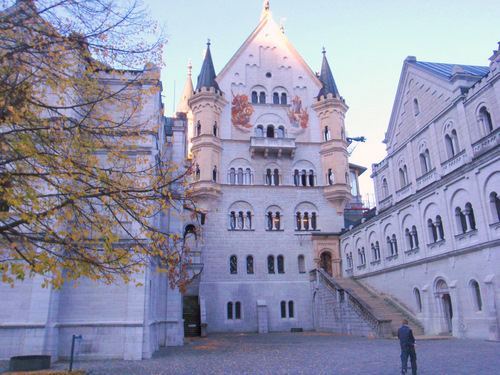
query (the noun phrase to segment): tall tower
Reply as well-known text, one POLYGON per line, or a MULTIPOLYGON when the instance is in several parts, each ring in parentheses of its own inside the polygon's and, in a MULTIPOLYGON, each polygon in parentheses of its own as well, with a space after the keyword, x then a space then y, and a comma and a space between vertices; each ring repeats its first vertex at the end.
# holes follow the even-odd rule
POLYGON ((222 110, 228 103, 218 85, 215 79, 216 77, 210 50, 210 42, 208 42, 206 53, 198 80, 195 92, 189 100, 189 106, 192 110, 193 116, 194 133, 192 150, 194 158, 195 178, 195 182, 193 185, 193 191, 199 202, 205 199, 213 200, 221 196, 220 185, 221 155, 222 149, 220 135, 220 117, 222 110))
POLYGON ((315 110, 318 115, 322 141, 321 145, 322 171, 325 178, 324 196, 335 208, 338 214, 342 214, 345 206, 351 199, 351 188, 349 182, 349 167, 347 146, 347 142, 345 132, 344 120, 348 107, 339 93, 326 57, 326 53, 323 48, 323 59, 320 79, 322 87, 318 94, 316 101, 311 107, 315 110))

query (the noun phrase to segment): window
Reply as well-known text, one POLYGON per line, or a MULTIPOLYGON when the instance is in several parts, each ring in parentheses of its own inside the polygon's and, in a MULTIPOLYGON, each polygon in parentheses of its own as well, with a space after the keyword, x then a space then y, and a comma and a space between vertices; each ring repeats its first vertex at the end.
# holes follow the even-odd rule
POLYGON ((421 153, 420 154, 420 162, 421 166, 422 174, 426 174, 427 173, 431 170, 430 157, 429 151, 428 149, 424 149, 426 150, 421 153))
POLYGON ((493 124, 490 113, 489 112, 485 106, 484 106, 480 109, 479 114, 480 122, 482 122, 482 125, 486 132, 487 133, 492 132, 493 130, 493 124))
POLYGON ((272 180, 271 169, 267 169, 266 172, 265 181, 266 179, 266 185, 270 186, 271 184, 272 186, 272 180))
POLYGON ((317 230, 317 216, 315 212, 314 211, 311 215, 311 229, 313 230, 317 230))
POLYGON ((237 177, 237 181, 238 185, 242 185, 243 183, 243 170, 242 168, 238 168, 237 177))
POLYGON ((358 249, 358 254, 359 264, 362 266, 366 264, 366 261, 365 250, 363 246, 361 249, 358 249))
POLYGON ((246 259, 247 274, 254 274, 254 261, 253 256, 249 255, 248 255, 246 259))
POLYGON ((241 319, 241 302, 237 301, 239 302, 232 303, 234 302, 228 302, 227 305, 227 318, 228 320, 241 319))
POLYGON ((301 230, 302 228, 302 221, 301 214, 302 213, 298 212, 296 214, 296 228, 297 230, 301 230))
POLYGON ((253 91, 251 95, 251 102, 253 103, 257 103, 258 101, 258 95, 256 91, 253 91))
POLYGON ((413 106, 414 116, 416 116, 420 113, 418 100, 415 98, 413 101, 413 106))
POLYGON ((230 258, 230 274, 237 274, 237 257, 236 255, 232 255, 230 258))
POLYGON ((482 301, 480 289, 478 282, 474 280, 470 281, 470 286, 472 293, 474 304, 476 311, 482 311, 482 301))
POLYGON ((280 230, 281 226, 281 219, 280 212, 276 212, 275 214, 274 221, 274 229, 276 230, 280 230))
POLYGON ((236 214, 233 210, 230 214, 229 223, 229 227, 231 230, 235 230, 236 228, 236 214))
POLYGON ((269 255, 267 260, 268 262, 268 273, 270 274, 274 274, 275 272, 274 256, 270 255, 269 255))
POLYGON ((236 302, 235 305, 235 319, 241 319, 241 302, 236 302))
POLYGON ((227 318, 228 320, 232 320, 233 318, 233 304, 232 302, 228 302, 227 307, 227 318))
POLYGON ((306 170, 302 170, 301 173, 301 185, 303 186, 307 186, 307 174, 306 170))
POLYGON ((409 181, 408 180, 408 176, 407 167, 408 166, 404 165, 403 166, 399 168, 400 182, 401 188, 402 188, 408 185, 409 181))
POLYGON ((327 179, 328 185, 333 185, 334 183, 334 173, 332 169, 330 169, 332 168, 328 169, 327 175, 327 179))
POLYGON ((371 243, 372 258, 374 262, 380 260, 380 249, 378 241, 376 241, 374 245, 374 243, 371 243))
POLYGON ((275 92, 274 94, 273 92, 273 104, 279 104, 279 93, 275 92))
POLYGON ((280 185, 280 176, 279 171, 278 169, 274 169, 273 180, 274 185, 276 186, 280 185))
POLYGON ((317 230, 317 214, 314 212, 311 213, 307 212, 302 213, 298 212, 296 214, 296 230, 302 230, 306 231, 311 230, 317 230))
POLYGON ((234 185, 236 181, 235 174, 235 168, 231 168, 229 174, 229 183, 232 185, 234 185))
POLYGON ((255 133, 256 137, 263 137, 263 127, 262 125, 258 125, 256 128, 256 129, 255 133))
POLYGON ((397 240, 395 234, 393 234, 392 237, 391 241, 393 244, 393 248, 394 254, 398 254, 398 249, 397 240))
POLYGON ((214 166, 213 171, 213 173, 212 178, 214 182, 217 182, 217 166, 214 166))
POLYGON ((286 301, 281 301, 280 304, 280 310, 281 318, 283 319, 290 318, 294 318, 294 302, 292 301, 288 301, 288 305, 286 301), (288 306, 288 310, 287 312, 287 308, 288 306))
POLYGON ((214 121, 213 126, 213 135, 216 136, 218 135, 218 128, 217 121, 214 121))
POLYGON ((352 252, 346 252, 346 257, 347 269, 349 270, 353 268, 353 265, 352 252))
POLYGON ((459 234, 465 233, 472 230, 476 230, 476 225, 475 221, 474 212, 472 208, 472 205, 468 202, 463 210, 459 207, 456 207, 455 212, 457 226, 459 234))
POLYGON ((358 197, 358 192, 357 183, 356 174, 354 171, 350 171, 351 192, 351 194, 356 197, 357 195, 358 197))
POLYGON ((382 196, 383 198, 387 198, 389 195, 388 184, 386 178, 383 178, 382 183, 382 196))
POLYGON ((324 129, 324 141, 329 141, 330 139, 330 131, 328 126, 325 126, 324 129))
POLYGON ((245 171, 245 185, 251 185, 252 175, 250 167, 249 169, 248 167, 245 171))
POLYGON ((284 128, 283 126, 279 126, 277 130, 276 137, 279 138, 284 138, 285 132, 284 128))
POLYGON ((452 129, 450 133, 445 135, 445 144, 448 158, 452 158, 454 156, 459 153, 458 137, 457 133, 455 129, 452 129))
POLYGON ((266 102, 266 96, 265 92, 260 92, 259 97, 259 103, 261 103, 261 104, 266 102))
POLYGON ((251 230, 252 228, 251 224, 252 222, 252 215, 250 211, 247 211, 245 221, 245 229, 247 230, 251 230))
POLYGON ((279 274, 283 274, 285 273, 284 266, 284 257, 281 255, 280 254, 277 258, 277 264, 278 272, 279 274))
POLYGON ((438 234, 436 226, 432 219, 428 219, 427 225, 429 229, 429 237, 431 241, 432 242, 434 243, 438 241, 438 234))
POLYGON ((267 230, 273 230, 273 216, 272 212, 268 212, 267 217, 267 230))
POLYGON ((199 136, 201 135, 201 125, 200 121, 197 121, 196 131, 196 135, 199 136))
POLYGON ((313 170, 309 170, 309 186, 315 186, 315 177, 314 172, 313 170))
POLYGON ((306 272, 305 265, 305 260, 304 255, 299 255, 298 258, 298 267, 299 273, 304 273, 306 272))
POLYGON ((497 193, 496 192, 492 192, 491 194, 490 192, 490 205, 494 222, 500 222, 500 198, 499 198, 497 193))
POLYGON ((418 237, 417 233, 416 226, 412 226, 411 230, 407 228, 406 228, 405 232, 405 236, 407 240, 407 249, 410 250, 418 248, 418 237))
POLYGON ((421 313, 422 311, 422 305, 421 296, 420 292, 418 288, 414 288, 413 292, 414 294, 416 310, 417 313, 421 313))
POLYGON ((246 212, 240 211, 236 213, 235 211, 231 211, 229 215, 229 229, 232 230, 251 230, 252 228, 251 221, 252 223, 252 213, 249 211, 246 212))
POLYGON ((195 173, 195 179, 196 181, 200 180, 200 169, 197 165, 195 173))
POLYGON ((286 93, 282 93, 281 96, 281 104, 286 105, 287 105, 287 95, 286 93))
POLYGON ((299 186, 300 184, 300 177, 298 169, 295 169, 294 171, 293 178, 294 184, 295 186, 299 186))
POLYGON ((266 136, 269 138, 274 138, 275 136, 274 126, 272 125, 268 125, 267 128, 266 136))

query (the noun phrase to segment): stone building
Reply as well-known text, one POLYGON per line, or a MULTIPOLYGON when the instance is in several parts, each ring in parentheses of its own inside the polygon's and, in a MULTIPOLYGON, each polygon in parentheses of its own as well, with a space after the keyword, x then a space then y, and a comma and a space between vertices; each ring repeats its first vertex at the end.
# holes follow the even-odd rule
POLYGON ((377 215, 354 226, 341 236, 342 273, 395 298, 413 312, 429 334, 451 334, 456 337, 499 339, 499 291, 498 286, 500 238, 500 147, 500 52, 495 50, 488 67, 422 62, 411 56, 405 60, 389 125, 384 142, 387 146, 387 157, 371 168, 377 199, 377 215))

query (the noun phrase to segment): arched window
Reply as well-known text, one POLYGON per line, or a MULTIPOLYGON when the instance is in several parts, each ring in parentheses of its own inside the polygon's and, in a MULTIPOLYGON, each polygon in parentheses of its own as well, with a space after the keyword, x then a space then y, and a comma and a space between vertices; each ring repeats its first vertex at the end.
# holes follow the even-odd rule
POLYGON ((248 255, 246 259, 246 262, 247 274, 254 274, 254 260, 252 255, 248 255))
POLYGON ((484 129, 488 133, 493 131, 493 123, 490 114, 485 106, 484 106, 479 110, 480 120, 482 121, 484 129))
POLYGON ((230 214, 230 222, 229 220, 230 229, 233 230, 236 228, 236 214, 233 210, 230 214))
POLYGON ((388 184, 386 178, 383 178, 382 183, 382 194, 383 198, 387 198, 389 195, 388 184))
POLYGON ((394 233, 392 236, 392 240, 394 253, 395 255, 398 254, 398 248, 397 239, 394 233))
POLYGON ((303 220, 303 224, 304 230, 309 230, 309 223, 310 225, 309 218, 309 214, 310 213, 306 212, 304 214, 303 220))
POLYGON ((281 104, 286 105, 287 105, 287 95, 286 93, 282 93, 281 96, 281 104))
POLYGON ((394 255, 393 244, 390 237, 388 235, 386 239, 387 247, 387 253, 390 256, 394 255))
POLYGON ((242 211, 241 210, 238 214, 237 221, 237 227, 239 230, 243 230, 244 228, 244 215, 242 211))
POLYGON ((241 319, 241 302, 236 302, 235 305, 235 319, 241 319))
POLYGON ((429 233, 429 237, 432 243, 433 242, 437 242, 438 240, 438 234, 437 229, 432 219, 428 219, 427 225, 428 227, 429 233))
POLYGON ((281 301, 280 306, 281 313, 281 317, 282 319, 286 318, 286 301, 281 301))
POLYGON ((230 274, 237 274, 237 257, 236 255, 232 255, 230 258, 230 274))
POLYGON ((443 240, 444 238, 444 233, 443 224, 441 218, 442 217, 438 215, 436 218, 435 225, 437 229, 438 237, 438 239, 443 240))
POLYGON ((266 96, 265 92, 260 92, 259 97, 259 103, 261 103, 261 104, 266 102, 266 96))
POLYGON ((218 135, 218 128, 217 121, 214 121, 213 126, 213 135, 216 136, 218 135))
POLYGON ((271 184, 272 186, 272 178, 271 169, 267 169, 266 172, 266 185, 270 186, 271 184))
POLYGON ((230 170, 229 177, 229 183, 232 185, 234 185, 236 181, 235 174, 235 168, 231 168, 230 170))
POLYGON ((417 231, 416 226, 412 226, 412 228, 410 232, 411 237, 413 238, 413 242, 414 248, 418 248, 419 246, 418 234, 417 231))
POLYGON ((314 172, 313 170, 309 170, 309 186, 315 186, 315 177, 314 172))
POLYGON ((471 230, 476 230, 476 225, 474 213, 471 203, 467 202, 469 203, 466 203, 464 213, 466 216, 467 217, 469 226, 471 230))
POLYGON ((200 178, 200 169, 197 165, 195 172, 195 179, 197 182, 200 178))
POLYGON ((196 132, 196 136, 200 136, 201 134, 201 122, 199 121, 197 121, 196 132))
POLYGON ((377 241, 376 240, 375 247, 375 252, 376 250, 375 256, 376 254, 375 260, 379 260, 381 259, 380 250, 379 242, 377 241))
POLYGON ((298 267, 299 273, 305 273, 306 271, 305 265, 305 261, 304 254, 303 256, 302 254, 298 256, 298 267))
POLYGON ((302 228, 302 221, 301 214, 302 213, 298 212, 296 214, 296 228, 297 230, 301 230, 302 228))
POLYGON ((332 169, 330 169, 332 168, 328 169, 327 178, 328 185, 333 185, 334 183, 334 173, 332 169))
POLYGON ((466 233, 468 228, 467 227, 467 221, 465 215, 460 207, 456 207, 455 212, 456 220, 457 222, 457 226, 459 234, 466 233))
POLYGON ((474 302, 474 306, 477 312, 478 311, 482 311, 482 301, 480 289, 478 282, 474 280, 470 281, 470 286, 474 302))
POLYGON ((273 228, 273 217, 272 212, 268 212, 267 217, 267 230, 272 230, 273 228))
POLYGON ((279 104, 279 93, 275 92, 273 94, 273 104, 279 104))
POLYGON ((424 149, 426 150, 421 153, 420 154, 420 161, 422 172, 422 174, 426 174, 427 173, 431 170, 430 157, 429 151, 428 149, 424 149))
POLYGON ((272 125, 268 125, 267 128, 266 136, 269 138, 274 138, 275 136, 274 126, 272 125))
POLYGON ((497 193, 495 192, 491 192, 490 195, 490 205, 494 222, 500 222, 500 199, 497 193))
POLYGON ((274 221, 274 226, 275 230, 280 230, 281 225, 281 221, 280 212, 276 212, 275 214, 274 221))
POLYGON ((227 307, 227 318, 228 320, 232 320, 233 318, 233 304, 232 302, 228 302, 227 307))
POLYGON ((408 228, 406 228, 405 231, 405 236, 407 240, 407 249, 409 250, 413 249, 414 245, 413 244, 413 239, 408 228))
POLYGON ((279 170, 277 169, 274 170, 273 179, 274 185, 277 186, 280 184, 280 179, 279 170))
POLYGON ((268 266, 268 273, 270 274, 274 274, 275 272, 274 256, 270 255, 269 255, 267 260, 268 266))
POLYGON ((288 304, 288 316, 289 318, 293 318, 294 316, 294 303, 293 301, 289 301, 288 304))
POLYGON ((421 313, 422 311, 422 305, 421 296, 420 292, 418 288, 414 288, 413 292, 414 294, 416 310, 417 313, 421 313))
POLYGON ((455 129, 453 129, 450 134, 446 134, 445 139, 445 143, 448 156, 449 159, 459 153, 458 135, 455 129))
POLYGON ((251 230, 252 226, 252 213, 249 211, 248 210, 246 214, 245 225, 245 229, 247 230, 251 230))
POLYGON ((238 168, 237 179, 237 181, 238 185, 242 185, 243 183, 243 170, 242 168, 238 168))
POLYGON ((277 263, 278 273, 281 274, 285 273, 284 264, 284 257, 281 255, 280 254, 277 258, 277 263))
POLYGON ((408 176, 407 167, 408 166, 404 165, 403 166, 399 168, 399 172, 400 178, 401 188, 402 188, 408 185, 409 181, 408 180, 408 176))
POLYGON ((415 98, 413 101, 413 106, 414 116, 416 116, 420 113, 418 100, 415 98))
POLYGON ((311 229, 313 230, 317 230, 317 216, 315 212, 314 211, 311 215, 311 229))
POLYGON ((255 135, 256 133, 256 137, 263 137, 264 132, 263 131, 263 127, 262 125, 258 125, 256 128, 255 135))
POLYGON ((253 103, 257 103, 258 101, 258 95, 256 91, 253 91, 251 95, 251 102, 253 103))
POLYGON ((328 126, 325 126, 324 129, 324 141, 329 141, 330 139, 330 131, 328 126))
POLYGON ((213 175, 212 177, 214 182, 217 182, 217 166, 214 166, 213 171, 213 175))
POLYGON ((302 170, 301 173, 301 185, 303 186, 307 186, 307 174, 306 170, 302 170))
POLYGON ((249 168, 248 167, 245 171, 245 185, 251 185, 251 169, 249 168))
POLYGON ((296 169, 295 168, 293 177, 294 181, 294 184, 295 186, 299 186, 300 184, 300 177, 298 169, 296 169))
POLYGON ((282 138, 280 139, 284 138, 284 128, 283 126, 279 126, 277 130, 277 135, 276 133, 277 138, 282 138))

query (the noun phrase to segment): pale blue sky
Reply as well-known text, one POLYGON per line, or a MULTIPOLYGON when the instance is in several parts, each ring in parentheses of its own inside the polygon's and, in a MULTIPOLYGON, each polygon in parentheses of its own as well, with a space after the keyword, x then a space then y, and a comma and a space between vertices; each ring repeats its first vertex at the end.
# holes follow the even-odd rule
MULTIPOLYGON (((368 168, 361 180, 361 193, 373 192, 370 177, 372 163, 379 162, 385 155, 385 146, 382 142, 389 120, 403 62, 410 54, 421 61, 488 66, 490 55, 500 39, 500 0, 422 0, 418 1, 386 0, 375 1, 291 0, 270 0, 270 8, 276 21, 284 17, 285 34, 313 71, 321 70, 321 50, 324 45, 339 90, 350 108, 346 117, 346 128, 350 136, 366 136, 367 142, 356 147, 350 161, 368 168)), ((153 16, 166 25, 169 40, 164 53, 165 66, 162 73, 164 102, 167 116, 172 115, 185 82, 188 58, 192 59, 194 85, 201 67, 202 57, 207 38, 211 38, 211 47, 216 73, 220 71, 258 24, 263 4, 263 0, 145 0, 153 16)))

